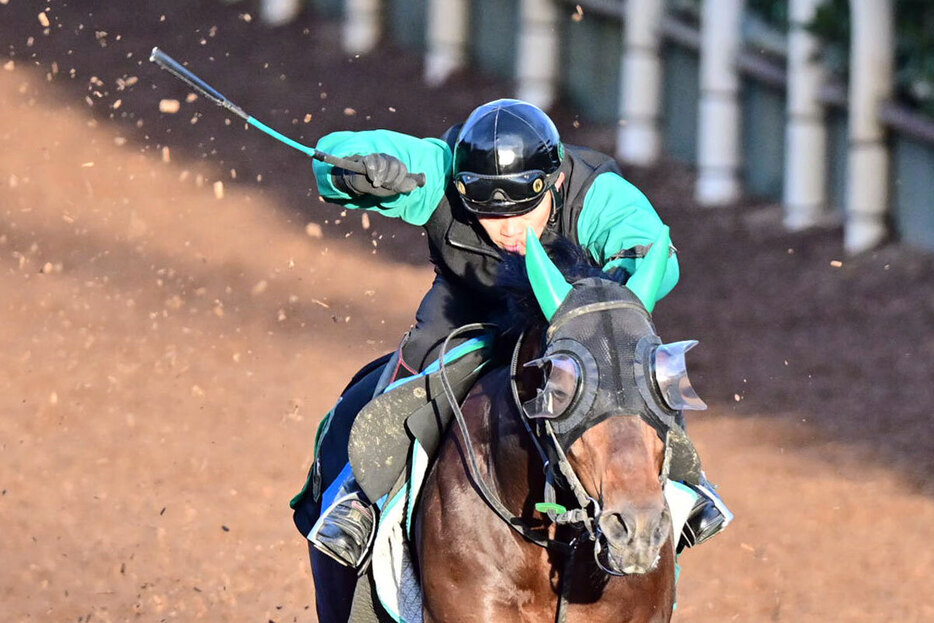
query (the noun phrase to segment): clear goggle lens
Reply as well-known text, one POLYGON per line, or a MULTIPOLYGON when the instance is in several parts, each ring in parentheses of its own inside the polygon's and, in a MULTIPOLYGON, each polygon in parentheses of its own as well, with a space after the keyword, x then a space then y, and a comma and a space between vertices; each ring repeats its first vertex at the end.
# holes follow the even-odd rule
POLYGON ((561 416, 570 408, 578 391, 581 381, 581 369, 576 359, 567 355, 558 354, 525 363, 526 367, 535 366, 543 370, 544 385, 538 389, 535 397, 523 403, 522 408, 526 416, 530 418, 544 418, 553 419, 561 416))
POLYGON ((689 379, 686 366, 685 353, 698 344, 697 340, 687 340, 658 346, 653 353, 653 370, 656 382, 664 401, 673 410, 705 410, 708 405, 698 396, 689 379))

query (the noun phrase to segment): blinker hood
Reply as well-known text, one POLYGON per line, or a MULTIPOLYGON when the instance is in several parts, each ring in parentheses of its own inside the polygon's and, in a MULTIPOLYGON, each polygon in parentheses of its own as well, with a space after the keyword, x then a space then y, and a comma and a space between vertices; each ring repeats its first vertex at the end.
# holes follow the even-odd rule
POLYGON ((687 372, 685 353, 699 343, 695 339, 667 344, 661 344, 653 351, 651 365, 658 388, 665 403, 673 409, 684 410, 707 410, 707 405, 697 394, 690 382, 687 372))
POLYGON ((689 384, 684 363, 684 353, 696 343, 686 342, 663 346, 655 331, 650 315, 667 263, 670 242, 666 226, 625 287, 608 279, 591 278, 578 281, 572 287, 549 258, 532 230, 527 230, 525 258, 529 279, 542 311, 550 323, 543 358, 560 354, 569 355, 579 362, 581 375, 578 393, 570 407, 561 415, 549 420, 561 445, 567 448, 589 428, 613 415, 637 415, 652 426, 664 438, 666 432, 680 421, 680 409, 706 407, 689 384), (656 368, 661 363, 660 377, 656 368))

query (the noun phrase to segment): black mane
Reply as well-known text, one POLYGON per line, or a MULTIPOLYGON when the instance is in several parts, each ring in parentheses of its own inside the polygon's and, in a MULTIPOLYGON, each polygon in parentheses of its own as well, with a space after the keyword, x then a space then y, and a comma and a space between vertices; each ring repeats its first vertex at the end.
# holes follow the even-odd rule
MULTIPOLYGON (((516 336, 523 331, 535 327, 548 325, 531 288, 523 255, 511 253, 504 253, 503 262, 497 275, 497 287, 505 294, 506 300, 505 312, 494 320, 504 334, 516 336)), ((568 282, 572 283, 585 278, 600 278, 612 280, 624 284, 630 275, 624 269, 616 269, 606 274, 596 265, 586 249, 564 237, 559 237, 553 242, 545 245, 549 256, 568 282)))

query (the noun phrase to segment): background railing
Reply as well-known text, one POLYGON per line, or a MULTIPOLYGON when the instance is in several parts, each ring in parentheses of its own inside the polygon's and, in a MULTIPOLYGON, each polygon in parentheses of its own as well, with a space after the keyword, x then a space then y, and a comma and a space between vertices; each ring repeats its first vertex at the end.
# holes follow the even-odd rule
POLYGON ((425 56, 425 81, 439 86, 456 70, 468 65, 515 84, 513 94, 548 108, 559 98, 590 123, 604 123, 617 133, 616 156, 632 164, 651 165, 668 156, 690 163, 698 168, 696 195, 701 203, 712 206, 731 204, 741 192, 782 203, 785 226, 792 230, 843 222, 846 250, 856 253, 873 248, 893 234, 914 245, 934 250, 934 49, 934 2, 919 0, 484 0, 261 0, 261 19, 272 25, 285 23, 307 8, 344 22, 344 46, 350 53, 367 53, 383 36, 425 56))

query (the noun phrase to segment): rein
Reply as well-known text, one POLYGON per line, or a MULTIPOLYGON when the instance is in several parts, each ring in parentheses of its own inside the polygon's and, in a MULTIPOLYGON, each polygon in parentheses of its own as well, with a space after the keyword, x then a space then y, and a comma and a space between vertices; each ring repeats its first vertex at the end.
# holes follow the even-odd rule
MULTIPOLYGON (((561 447, 550 421, 544 420, 539 423, 550 454, 543 446, 542 441, 523 414, 514 377, 525 335, 521 335, 514 349, 510 364, 510 385, 513 399, 519 410, 518 416, 542 460, 545 478, 544 503, 541 508, 552 522, 558 525, 580 525, 580 531, 568 542, 541 536, 533 531, 522 519, 511 512, 490 488, 481 474, 466 422, 446 372, 445 357, 451 340, 462 333, 496 327, 487 323, 475 323, 460 327, 451 332, 443 343, 439 357, 440 379, 446 397, 451 407, 466 446, 468 472, 488 506, 511 528, 526 540, 547 550, 557 550, 565 555, 555 619, 556 623, 565 623, 571 582, 570 575, 583 530, 589 540, 598 543, 597 528, 602 511, 599 502, 587 493, 561 447), (578 508, 569 510, 557 504, 555 464, 563 480, 577 500, 578 508)), ((622 307, 641 308, 626 302, 601 302, 584 306, 571 312, 575 316, 622 307)), ((671 457, 671 448, 668 442, 670 428, 659 422, 664 427, 665 458, 659 480, 661 484, 667 479, 671 457)), ((662 430, 653 422, 643 417, 662 436, 662 430)), ((601 569, 610 575, 622 575, 605 568, 597 562, 601 569)), ((548 335, 552 335, 555 327, 549 327, 548 335)))
MULTIPOLYGON (((596 527, 602 512, 599 502, 587 493, 569 462, 557 438, 550 422, 545 419, 541 424, 552 456, 545 450, 538 435, 533 431, 527 418, 523 417, 520 409, 519 418, 530 437, 542 461, 545 477, 544 510, 551 521, 558 525, 580 525, 590 541, 596 541, 596 527), (578 508, 568 510, 556 503, 557 482, 555 471, 555 464, 564 482, 572 492, 578 504, 578 508)), ((467 425, 447 375, 445 357, 452 339, 466 332, 497 327, 489 323, 473 323, 458 328, 451 332, 443 343, 439 357, 439 370, 442 387, 466 444, 469 474, 476 484, 483 499, 502 520, 525 539, 545 549, 555 549, 564 553, 570 553, 579 545, 580 539, 576 536, 568 542, 541 536, 533 532, 521 518, 512 513, 489 487, 481 475, 467 425)), ((574 312, 578 315, 616 308, 628 307, 639 308, 629 303, 621 302, 602 302, 584 306, 574 312)), ((668 428, 664 426, 665 458, 658 482, 663 483, 667 479, 671 457, 671 447, 668 441, 668 428)), ((510 364, 510 374, 515 374, 520 349, 524 338, 524 333, 516 344, 510 364)), ((516 405, 520 404, 515 383, 511 383, 513 398, 516 405)), ((661 433, 658 423, 645 420, 661 433)))
MULTIPOLYGON (((467 466, 471 477, 476 484, 483 499, 502 520, 525 539, 545 549, 554 549, 566 554, 573 552, 579 542, 577 537, 568 542, 541 536, 533 532, 522 519, 511 512, 488 486, 481 475, 466 422, 446 373, 445 364, 445 354, 452 339, 460 334, 475 330, 491 328, 495 326, 487 323, 475 323, 460 327, 449 334, 442 347, 439 357, 440 377, 443 389, 453 411, 455 419, 464 438, 468 459, 467 466)), ((570 473, 579 488, 575 493, 580 503, 581 497, 578 493, 582 493, 586 498, 581 507, 558 515, 554 520, 558 523, 583 523, 590 537, 595 538, 594 519, 586 511, 587 502, 593 502, 597 518, 600 510, 598 503, 587 495, 568 463, 566 468, 561 474, 570 473), (559 521, 559 516, 566 521, 559 521)), ((553 498, 554 475, 551 464, 525 419, 520 417, 526 429, 529 433, 545 464, 546 482, 550 484, 553 498)), ((566 457, 561 453, 560 469, 561 462, 566 463, 566 457)), ((546 492, 550 488, 546 483, 546 492)))

